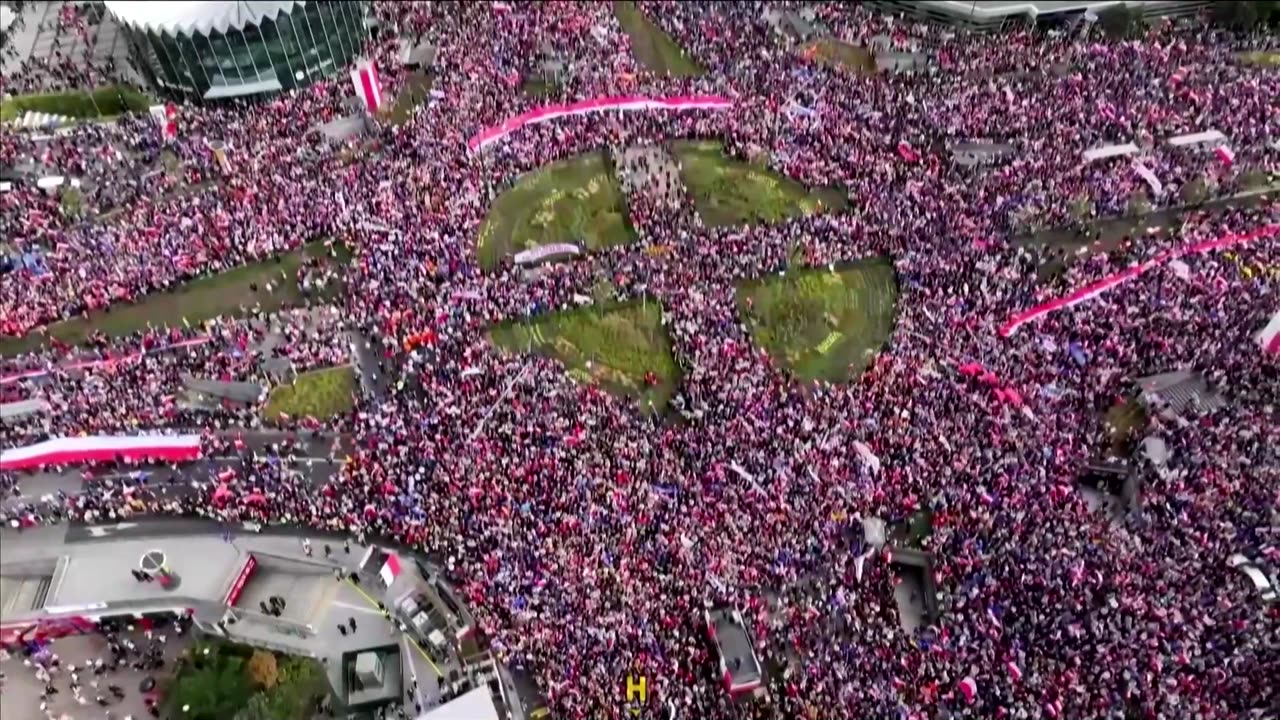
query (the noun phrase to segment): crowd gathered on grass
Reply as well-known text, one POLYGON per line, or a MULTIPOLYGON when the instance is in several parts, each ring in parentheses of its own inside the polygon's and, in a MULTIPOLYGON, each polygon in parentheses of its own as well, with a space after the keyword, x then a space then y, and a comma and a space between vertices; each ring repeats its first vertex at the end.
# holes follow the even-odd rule
MULTIPOLYGON (((980 36, 877 14, 857 4, 820 5, 816 16, 836 40, 858 46, 880 37, 928 52, 935 64, 923 72, 890 76, 813 61, 800 42, 772 29, 761 10, 799 3, 639 2, 635 6, 706 72, 668 76, 641 66, 609 3, 377 3, 385 34, 369 48, 390 94, 406 77, 395 61, 396 36, 437 45, 432 95, 402 127, 375 127, 378 148, 313 143, 309 128, 344 113, 345 77, 258 104, 181 109, 173 154, 216 182, 204 193, 129 197, 109 222, 68 222, 32 189, 4 197, 4 223, 18 252, 42 254, 43 265, 0 274, 0 329, 13 336, 297 247, 316 237, 336 237, 353 250, 333 325, 298 325, 299 366, 332 364, 338 326, 367 336, 390 382, 340 421, 352 444, 341 472, 315 490, 304 476, 246 457, 244 480, 173 498, 142 487, 58 499, 60 517, 112 517, 119 509, 285 522, 400 541, 442 558, 498 660, 532 677, 559 718, 622 717, 626 676, 646 675, 653 700, 684 718, 1263 718, 1274 712, 1280 617, 1227 563, 1233 553, 1276 560, 1280 371, 1254 338, 1277 308, 1280 204, 1199 208, 1069 258, 1062 272, 1043 278, 1040 253, 1017 241, 1027 223, 1050 228, 1128 212, 1136 190, 1154 210, 1186 202, 1178 187, 1202 182, 1207 198, 1239 193, 1247 176, 1280 170, 1280 75, 1238 60, 1259 38, 1202 24, 1162 24, 1125 39, 1024 28, 980 36), (815 188, 842 187, 848 207, 747 225, 703 226, 688 188, 623 183, 638 240, 528 271, 505 260, 482 270, 476 243, 495 198, 520 176, 559 159, 682 139, 715 140, 730 154, 815 188), (803 380, 753 340, 738 289, 796 268, 831 271, 882 257, 892 264, 897 291, 895 328, 881 348, 836 382, 803 380), (572 377, 554 354, 495 347, 492 328, 632 301, 658 304, 679 375, 666 417, 594 378, 572 377), (1133 456, 1142 504, 1119 517, 1095 510, 1075 488, 1080 468, 1111 444, 1104 413, 1132 396, 1135 378, 1175 369, 1201 372, 1224 404, 1149 415, 1135 434, 1163 439, 1170 455, 1160 468, 1133 456), (528 126, 475 153, 466 140, 549 99, 522 94, 521 82, 548 44, 568 68, 550 102, 628 94, 720 94, 734 103, 724 111, 598 113, 528 126), (900 627, 892 549, 867 544, 864 520, 902 521, 927 510, 940 616, 914 632, 900 627), (723 687, 701 610, 737 606, 768 669, 767 698, 734 701, 723 687), (1146 262, 1150 268, 1107 292, 1001 334, 1013 315, 1146 262), (1131 141, 1165 188, 1157 194, 1123 158, 1082 164, 1085 149, 1131 141), (1229 139, 1235 160, 1166 147, 1169 136, 1214 128, 1229 139), (1009 144, 1013 152, 978 168, 952 162, 951 144, 975 141, 1009 144), (1165 262, 1173 249, 1247 232, 1253 240, 1165 262), (206 140, 228 144, 232 170, 214 168, 206 140)), ((47 368, 48 377, 4 386, 5 400, 42 395, 60 410, 42 427, 3 428, 6 448, 46 434, 140 432, 201 422, 223 427, 245 420, 230 411, 202 419, 167 415, 163 403, 181 373, 253 378, 251 321, 222 319, 201 330, 212 342, 78 374, 59 368, 86 354, 100 360, 197 333, 195 328, 154 328, 73 348, 54 343, 2 363, 7 373, 47 368)), ((60 139, 59 162, 106 147, 154 153, 145 123, 130 121, 60 139)), ((18 525, 38 522, 48 508, 18 502, 5 512, 18 525)), ((38 152, 21 136, 5 140, 6 160, 38 152)))

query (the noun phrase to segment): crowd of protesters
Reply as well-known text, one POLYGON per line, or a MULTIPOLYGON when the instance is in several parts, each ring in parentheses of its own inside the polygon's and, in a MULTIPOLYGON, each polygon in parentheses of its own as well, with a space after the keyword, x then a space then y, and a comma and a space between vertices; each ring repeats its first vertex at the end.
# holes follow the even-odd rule
MULTIPOLYGON (((685 717, 957 717, 1240 718, 1274 713, 1280 620, 1226 563, 1235 552, 1275 557, 1278 367, 1252 337, 1276 311, 1280 204, 1186 212, 1179 220, 1094 247, 1045 280, 1042 254, 1014 241, 1021 217, 1054 226, 1127 210, 1138 188, 1154 208, 1180 203, 1177 187, 1197 180, 1221 195, 1240 190, 1244 173, 1276 171, 1280 77, 1235 60, 1255 39, 1198 27, 1159 26, 1137 40, 1107 41, 1095 31, 1048 36, 1031 30, 977 37, 874 15, 857 5, 823 6, 818 15, 835 36, 855 44, 877 37, 929 51, 937 66, 911 75, 867 75, 824 64, 768 23, 764 10, 796 4, 643 2, 639 6, 709 71, 694 78, 665 78, 640 69, 607 3, 384 3, 377 8, 387 32, 435 42, 434 97, 404 126, 378 129, 379 151, 301 144, 308 128, 339 113, 344 86, 336 81, 255 107, 183 109, 178 157, 199 164, 205 138, 229 141, 234 168, 208 194, 128 202, 114 223, 29 226, 15 240, 24 253, 46 248, 47 281, 24 270, 0 277, 5 329, 15 334, 114 300, 119 287, 131 298, 328 234, 354 247, 340 319, 375 340, 396 371, 387 396, 366 401, 346 420, 354 446, 341 472, 318 491, 277 452, 246 454, 238 476, 202 478, 192 493, 89 491, 57 507, 74 521, 147 511, 296 524, 387 537, 434 553, 446 563, 499 660, 534 677, 551 705, 566 717, 621 717, 627 675, 646 675, 655 701, 685 717), (713 138, 808 184, 846 188, 850 209, 760 227, 701 228, 689 195, 647 162, 658 189, 625 183, 641 240, 527 274, 509 265, 483 274, 473 260, 477 236, 492 198, 523 172, 582 152, 659 145, 674 138, 713 138), (895 332, 861 376, 847 383, 800 383, 753 344, 737 312, 734 283, 785 271, 798 253, 813 268, 890 256, 899 288, 895 332), (496 351, 486 329, 574 306, 605 281, 618 298, 659 301, 683 374, 668 423, 625 398, 573 381, 555 359, 496 351), (1142 507, 1117 518, 1092 508, 1074 486, 1080 467, 1111 445, 1103 414, 1131 394, 1135 378, 1179 368, 1199 371, 1225 401, 1218 409, 1152 413, 1135 434, 1163 439, 1171 454, 1159 468, 1135 457, 1142 507), (519 92, 547 45, 564 60, 563 99, 635 93, 727 95, 735 106, 723 112, 585 114, 523 129, 475 154, 466 139, 540 102, 519 92), (913 633, 899 625, 891 551, 866 542, 863 520, 899 523, 927 512, 942 616, 913 633), (769 672, 767 699, 733 702, 721 684, 700 612, 719 604, 741 608, 769 672), (1104 294, 1002 335, 999 331, 1015 313, 1197 242, 1251 231, 1256 240, 1160 264, 1104 294), (1158 193, 1123 160, 1081 164, 1085 149, 1130 141, 1167 188, 1158 193), (1171 135, 1213 129, 1229 137, 1235 161, 1164 147, 1171 135), (952 143, 1006 143, 1011 153, 977 168, 952 163, 952 143)), ((243 378, 252 327, 231 322, 216 347, 148 357, 114 385, 159 391, 185 363, 243 378)), ((53 373, 87 408, 48 432, 74 432, 102 399, 80 379, 53 373)), ((127 431, 142 412, 125 403, 86 429, 127 431)), ((387 39, 373 47, 391 92, 402 80, 387 39)), ((5 365, 48 367, 64 348, 5 365)))

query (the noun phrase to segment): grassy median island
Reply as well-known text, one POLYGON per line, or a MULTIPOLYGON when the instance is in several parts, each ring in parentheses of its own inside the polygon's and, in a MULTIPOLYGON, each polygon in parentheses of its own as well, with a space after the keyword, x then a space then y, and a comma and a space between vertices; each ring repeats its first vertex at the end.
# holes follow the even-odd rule
MULTIPOLYGON (((97 330, 114 337, 127 335, 150 326, 182 326, 186 322, 193 326, 218 316, 240 316, 258 304, 266 313, 304 304, 307 299, 296 280, 297 271, 306 256, 323 257, 330 251, 322 241, 315 241, 289 253, 188 281, 173 290, 145 295, 132 304, 119 304, 78 317, 49 325, 46 334, 70 345, 81 344, 97 330), (273 284, 273 291, 267 291, 267 283, 273 284)), ((0 356, 12 356, 38 348, 47 337, 35 331, 21 338, 0 338, 0 356)), ((345 263, 351 257, 347 249, 339 244, 329 262, 345 263)), ((321 296, 331 295, 337 289, 331 288, 321 296)))
POLYGON ((694 76, 704 74, 705 70, 692 60, 674 40, 643 13, 634 2, 620 1, 614 3, 614 11, 620 25, 630 37, 632 51, 638 61, 650 70, 656 73, 680 77, 694 76))
POLYGON ((88 91, 75 91, 21 95, 0 100, 0 121, 7 122, 17 119, 27 112, 39 112, 79 119, 90 119, 110 117, 130 112, 146 112, 154 102, 151 98, 135 89, 127 86, 110 86, 88 91))
POLYGON ((671 341, 662 324, 662 306, 654 300, 582 308, 544 315, 525 323, 510 323, 494 327, 489 334, 495 345, 509 352, 533 352, 557 359, 565 365, 570 376, 584 383, 597 383, 609 391, 634 399, 642 410, 662 411, 678 385, 680 373, 673 354, 671 341))
POLYGON ((265 418, 273 420, 285 415, 294 418, 312 417, 322 420, 345 414, 354 407, 354 397, 357 391, 357 381, 353 366, 345 365, 306 372, 299 375, 289 384, 276 386, 271 391, 262 412, 265 418))
POLYGON ((810 189, 759 164, 740 161, 725 154, 720 143, 705 141, 681 141, 673 144, 672 152, 680 165, 682 179, 692 195, 700 217, 707 226, 758 224, 773 224, 789 218, 825 211, 839 211, 848 205, 845 193, 833 188, 810 189))
POLYGON ((539 246, 558 243, 574 243, 587 250, 592 250, 631 243, 636 238, 627 217, 621 190, 602 153, 590 153, 554 163, 523 176, 495 199, 481 231, 477 247, 479 263, 485 269, 493 269, 507 256, 539 246))
POLYGON ((846 381, 863 370, 892 332, 898 291, 892 266, 886 257, 858 262, 834 271, 823 268, 795 270, 739 285, 737 293, 739 310, 753 337, 774 359, 802 380, 846 381))

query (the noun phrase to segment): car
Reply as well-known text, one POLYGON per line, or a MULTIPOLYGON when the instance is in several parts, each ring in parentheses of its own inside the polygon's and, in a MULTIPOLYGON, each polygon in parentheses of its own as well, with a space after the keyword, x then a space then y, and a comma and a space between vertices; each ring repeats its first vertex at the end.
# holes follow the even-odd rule
POLYGON ((754 649, 746 623, 738 610, 731 608, 704 610, 704 619, 709 637, 718 655, 722 680, 727 692, 735 699, 762 689, 764 678, 763 668, 754 649))

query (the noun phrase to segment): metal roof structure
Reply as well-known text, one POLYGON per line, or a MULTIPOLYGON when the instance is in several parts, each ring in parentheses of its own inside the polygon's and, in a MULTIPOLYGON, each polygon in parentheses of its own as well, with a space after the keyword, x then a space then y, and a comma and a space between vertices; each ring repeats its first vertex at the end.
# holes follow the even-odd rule
POLYGON ((105 4, 108 11, 121 23, 140 30, 173 35, 201 35, 259 24, 264 18, 273 18, 298 6, 307 4, 302 0, 258 0, 230 2, 211 1, 159 2, 132 0, 107 0, 105 4))

